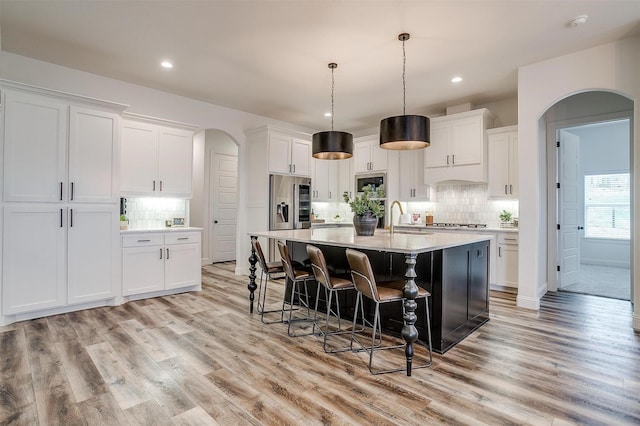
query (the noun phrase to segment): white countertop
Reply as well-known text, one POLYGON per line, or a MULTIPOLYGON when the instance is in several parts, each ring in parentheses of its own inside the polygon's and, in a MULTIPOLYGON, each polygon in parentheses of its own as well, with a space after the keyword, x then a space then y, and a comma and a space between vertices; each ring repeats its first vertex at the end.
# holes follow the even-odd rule
POLYGON ((203 228, 196 227, 176 226, 174 227, 170 227, 138 229, 134 229, 130 228, 126 230, 120 230, 120 234, 137 233, 146 233, 181 232, 197 232, 202 231, 203 228))
POLYGON ((458 232, 462 231, 467 232, 477 232, 488 231, 495 232, 518 233, 518 228, 510 227, 492 227, 478 228, 456 227, 436 227, 432 226, 428 227, 426 225, 422 224, 411 225, 407 224, 401 225, 395 225, 394 228, 396 231, 403 230, 401 231, 428 232, 439 232, 443 231, 448 232, 458 232))
POLYGON ((457 234, 449 233, 398 233, 390 234, 387 230, 376 229, 374 236, 356 236, 353 228, 339 227, 327 228, 269 231, 248 232, 248 235, 290 241, 312 243, 344 247, 402 253, 417 253, 428 252, 492 239, 489 235, 462 233, 457 234))

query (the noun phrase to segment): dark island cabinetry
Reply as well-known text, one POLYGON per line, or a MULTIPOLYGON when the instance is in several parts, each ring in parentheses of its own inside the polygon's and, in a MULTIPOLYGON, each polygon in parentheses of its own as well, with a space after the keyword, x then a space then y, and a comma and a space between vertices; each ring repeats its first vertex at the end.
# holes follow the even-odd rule
POLYGON ((434 349, 440 353, 444 353, 462 339, 489 319, 489 288, 488 267, 489 243, 485 241, 463 246, 450 248, 433 253, 432 310, 432 332, 434 349))

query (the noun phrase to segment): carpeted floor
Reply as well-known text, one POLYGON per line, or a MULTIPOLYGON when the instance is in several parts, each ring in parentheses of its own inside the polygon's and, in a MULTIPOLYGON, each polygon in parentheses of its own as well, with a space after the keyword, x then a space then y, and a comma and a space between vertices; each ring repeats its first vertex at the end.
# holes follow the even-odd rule
POLYGON ((630 300, 630 268, 611 267, 596 265, 580 264, 580 278, 578 283, 562 288, 561 291, 586 294, 625 300, 630 300))

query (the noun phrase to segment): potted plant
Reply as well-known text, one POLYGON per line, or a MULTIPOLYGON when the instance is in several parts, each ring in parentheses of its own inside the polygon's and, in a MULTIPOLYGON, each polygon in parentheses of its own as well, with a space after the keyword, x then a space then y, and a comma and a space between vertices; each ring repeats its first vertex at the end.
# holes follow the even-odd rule
POLYGON ((120 217, 120 230, 127 230, 128 228, 128 220, 126 216, 127 215, 121 214, 120 217))
POLYGON ((356 196, 351 200, 346 191, 343 195, 344 201, 349 204, 354 215, 353 220, 355 230, 357 235, 366 236, 373 236, 379 218, 384 216, 384 209, 380 199, 384 198, 384 187, 380 186, 374 189, 371 185, 364 186, 362 196, 356 196))
POLYGON ((505 225, 511 222, 512 218, 512 214, 509 212, 505 210, 503 210, 499 215, 499 217, 501 221, 502 224, 505 225))

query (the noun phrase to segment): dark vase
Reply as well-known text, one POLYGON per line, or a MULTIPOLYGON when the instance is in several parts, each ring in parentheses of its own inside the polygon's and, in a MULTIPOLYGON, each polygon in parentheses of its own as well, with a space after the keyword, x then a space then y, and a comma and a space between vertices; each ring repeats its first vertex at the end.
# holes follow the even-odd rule
POLYGON ((366 213, 361 215, 354 215, 353 220, 356 235, 361 236, 373 236, 378 222, 377 216, 372 213, 366 213))

